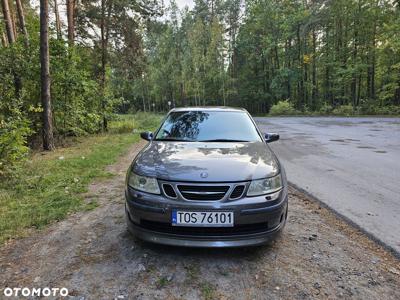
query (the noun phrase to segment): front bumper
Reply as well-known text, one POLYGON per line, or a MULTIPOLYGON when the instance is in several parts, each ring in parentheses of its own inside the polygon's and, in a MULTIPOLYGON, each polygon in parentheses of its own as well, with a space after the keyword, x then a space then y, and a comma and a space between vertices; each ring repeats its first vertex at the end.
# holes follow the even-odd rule
POLYGON ((279 196, 273 201, 266 201, 265 196, 255 197, 247 197, 237 200, 224 202, 216 201, 212 202, 192 201, 179 201, 166 198, 161 195, 151 195, 139 192, 128 187, 125 193, 126 199, 125 209, 128 228, 135 236, 145 241, 168 245, 194 247, 238 247, 262 245, 274 239, 281 231, 285 225, 287 217, 288 195, 286 187, 279 192, 279 196), (235 223, 234 227, 215 228, 209 227, 179 227, 171 225, 171 215, 173 209, 208 211, 212 210, 233 211, 235 223))

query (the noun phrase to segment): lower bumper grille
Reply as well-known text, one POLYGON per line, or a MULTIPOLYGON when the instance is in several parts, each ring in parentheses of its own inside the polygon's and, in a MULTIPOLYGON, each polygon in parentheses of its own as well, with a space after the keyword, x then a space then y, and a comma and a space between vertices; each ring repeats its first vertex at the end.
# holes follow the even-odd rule
POLYGON ((259 233, 263 232, 268 231, 268 222, 258 223, 252 224, 236 225, 233 227, 188 227, 172 226, 171 224, 162 222, 157 222, 145 220, 141 220, 140 225, 142 228, 157 232, 173 234, 181 235, 204 236, 237 235, 259 233))

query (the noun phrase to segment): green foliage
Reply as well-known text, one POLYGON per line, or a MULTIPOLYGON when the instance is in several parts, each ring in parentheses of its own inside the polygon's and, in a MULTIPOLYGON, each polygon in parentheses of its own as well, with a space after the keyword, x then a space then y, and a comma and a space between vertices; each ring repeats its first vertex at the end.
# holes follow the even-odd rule
POLYGON ((40 228, 53 221, 62 219, 70 212, 86 208, 85 204, 79 195, 87 190, 87 186, 93 179, 110 175, 103 170, 106 165, 115 162, 116 158, 130 145, 138 140, 138 136, 130 135, 106 135, 87 138, 77 145, 67 149, 59 149, 44 156, 36 155, 23 166, 12 178, 2 181, 0 185, 0 244, 8 239, 23 235, 30 228, 40 228))
POLYGON ((392 1, 369 1, 341 0, 328 2, 274 1, 248 1, 244 21, 239 31, 237 42, 238 80, 237 87, 241 96, 252 111, 266 110, 273 103, 280 99, 290 99, 296 109, 306 113, 320 110, 324 114, 329 113, 330 107, 320 107, 325 103, 333 107, 347 105, 336 109, 337 113, 351 114, 348 105, 355 107, 355 113, 361 105, 361 99, 368 99, 370 107, 380 107, 390 105, 400 105, 400 49, 398 39, 400 24, 400 7, 392 1))
POLYGON ((93 79, 93 75, 90 71, 90 66, 85 64, 82 60, 87 54, 87 49, 78 47, 69 49, 64 42, 57 40, 51 40, 51 54, 54 58, 51 65, 52 83, 52 91, 53 113, 55 117, 55 123, 58 134, 64 136, 79 136, 98 132, 101 128, 101 119, 99 97, 99 84, 93 79))
POLYGON ((212 284, 208 282, 203 282, 201 283, 200 284, 200 291, 203 299, 208 300, 212 300, 217 298, 216 291, 216 287, 212 284))
POLYGON ((366 105, 364 104, 358 108, 357 113, 361 115, 400 115, 400 106, 394 105, 379 106, 375 105, 366 105))
POLYGON ((355 113, 352 105, 342 105, 337 107, 331 112, 335 115, 351 116, 352 115, 355 113))
MULTIPOLYGON (((15 82, 18 75, 26 65, 25 59, 31 59, 31 56, 26 54, 23 50, 20 44, 15 44, 11 47, 1 47, 0 50, 0 139, 0 178, 10 175, 25 159, 29 151, 27 144, 27 139, 31 134, 35 132, 30 116, 35 114, 33 113, 34 109, 30 101, 29 103, 27 93, 24 89, 19 91, 19 97, 16 97, 16 93, 15 82), (13 68, 14 64, 17 68, 13 68)), ((32 82, 26 81, 26 84, 28 85, 32 82)), ((27 73, 32 69, 28 68, 27 73)))
POLYGON ((276 104, 275 104, 270 108, 270 112, 268 112, 272 115, 293 115, 298 113, 295 108, 294 108, 292 103, 291 103, 287 100, 283 100, 285 101, 280 101, 276 104))
POLYGON ((333 109, 332 105, 325 103, 320 107, 320 109, 318 111, 319 114, 324 115, 330 115, 332 113, 333 109))
MULTIPOLYGON (((40 100, 40 81, 38 57, 32 54, 38 53, 39 46, 36 34, 32 34, 29 48, 25 47, 21 38, 13 46, 0 48, 0 91, 1 102, 0 107, 0 176, 10 175, 11 171, 15 169, 28 152, 27 141, 41 141, 40 137, 42 124, 41 117, 42 110, 40 100), (21 82, 21 88, 18 95, 15 88, 15 77, 21 82)), ((66 44, 60 41, 50 40, 52 87, 52 99, 55 130, 56 136, 79 136, 98 132, 101 127, 101 117, 99 113, 98 88, 97 82, 91 79, 90 66, 84 64, 80 55, 75 54, 75 50, 69 53, 66 44)))
POLYGON ((162 117, 162 115, 150 113, 138 113, 133 117, 136 121, 138 130, 153 130, 155 129, 155 125, 159 125, 161 121, 162 117))
MULTIPOLYGON (((164 111, 168 109, 167 101, 171 102, 173 106, 202 105, 221 105, 228 104, 228 98, 236 94, 233 84, 232 72, 227 70, 229 58, 233 49, 233 43, 236 33, 231 30, 226 35, 227 27, 224 21, 233 22, 232 27, 237 26, 239 16, 231 15, 229 20, 223 16, 227 12, 223 7, 228 4, 221 1, 214 10, 219 13, 212 15, 210 8, 206 3, 197 3, 194 9, 197 13, 186 11, 179 11, 173 2, 168 9, 169 16, 163 21, 154 21, 146 34, 146 39, 143 46, 146 51, 146 55, 140 62, 141 74, 135 74, 134 85, 113 81, 124 88, 124 94, 132 95, 129 101, 135 110, 150 111, 164 111), (181 23, 176 19, 181 14, 181 23), (202 9, 197 5, 204 5, 202 9)), ((240 3, 232 4, 239 1, 232 1, 230 7, 234 10, 240 3)))
POLYGON ((375 108, 375 114, 378 115, 394 115, 399 116, 400 114, 400 106, 396 105, 390 105, 386 106, 380 107, 375 108))
POLYGON ((362 99, 368 99, 371 108, 400 104, 400 48, 398 40, 400 25, 400 9, 390 0, 378 2, 370 0, 362 2, 354 0, 343 0, 326 2, 278 1, 245 1, 246 7, 242 21, 240 21, 240 1, 236 0, 216 1, 212 9, 207 1, 197 1, 192 11, 178 11, 174 4, 167 10, 170 18, 152 23, 143 46, 146 51, 139 64, 141 71, 133 85, 123 84, 131 98, 126 105, 143 110, 165 110, 167 101, 179 105, 220 105, 243 106, 253 113, 266 113, 279 99, 288 99, 298 112, 309 114, 317 113, 328 114, 337 106, 352 105, 356 113, 362 109, 362 99), (182 23, 175 20, 180 12, 182 23))
POLYGON ((157 114, 141 112, 133 115, 128 114, 126 115, 115 115, 109 127, 109 133, 130 133, 142 131, 154 130, 156 125, 160 124, 162 116, 157 114))
MULTIPOLYGON (((56 220, 61 220, 70 212, 91 209, 96 206, 96 202, 85 203, 82 199, 81 194, 87 191, 87 187, 90 182, 97 178, 110 176, 103 168, 116 161, 117 157, 131 145, 139 140, 139 134, 119 134, 96 135, 79 139, 78 143, 68 148, 60 148, 53 152, 35 154, 19 168, 14 171, 13 177, 3 178, 0 182, 0 244, 8 239, 24 235, 31 227, 40 228, 56 220)), ((123 125, 120 120, 131 121, 136 130, 154 130, 160 121, 160 115, 145 114, 141 116, 117 116, 117 120, 110 121, 110 125, 117 133, 123 125)), ((19 138, 10 134, 9 138, 19 138)))
POLYGON ((333 115, 351 116, 352 115, 383 115, 381 116, 388 115, 400 115, 400 106, 394 105, 379 106, 370 103, 368 104, 365 103, 356 109, 355 109, 350 105, 342 105, 335 108, 332 112, 333 115))
POLYGON ((31 131, 29 122, 25 119, 21 117, 15 117, 5 120, 0 119, 0 178, 10 174, 19 165, 24 161, 27 156, 29 149, 26 145, 26 138, 30 135, 31 131))

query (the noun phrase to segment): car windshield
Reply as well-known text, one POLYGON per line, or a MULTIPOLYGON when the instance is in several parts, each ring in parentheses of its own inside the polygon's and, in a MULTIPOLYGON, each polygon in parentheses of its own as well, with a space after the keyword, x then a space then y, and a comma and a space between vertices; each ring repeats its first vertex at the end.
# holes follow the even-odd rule
POLYGON ((173 141, 206 142, 242 142, 261 141, 260 137, 252 121, 247 113, 239 111, 184 111, 180 112, 174 112, 170 113, 162 125, 156 136, 155 140, 173 141))

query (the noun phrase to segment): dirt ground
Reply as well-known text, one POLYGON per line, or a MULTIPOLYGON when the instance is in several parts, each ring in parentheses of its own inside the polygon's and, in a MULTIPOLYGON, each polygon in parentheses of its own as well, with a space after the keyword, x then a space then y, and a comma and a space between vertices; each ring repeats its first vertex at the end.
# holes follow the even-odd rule
POLYGON ((125 224, 123 188, 125 171, 131 159, 144 143, 133 146, 128 154, 108 169, 117 175, 110 179, 92 184, 87 196, 88 200, 96 198, 100 206, 92 211, 73 214, 67 219, 52 226, 27 238, 10 242, 0 249, 0 298, 4 298, 3 291, 4 287, 67 287, 70 294, 69 299, 310 299, 314 298, 321 299, 400 299, 400 261, 360 232, 338 219, 335 215, 291 187, 290 191, 288 223, 281 237, 271 245, 247 249, 193 249, 159 246, 137 241, 127 232, 125 224))

